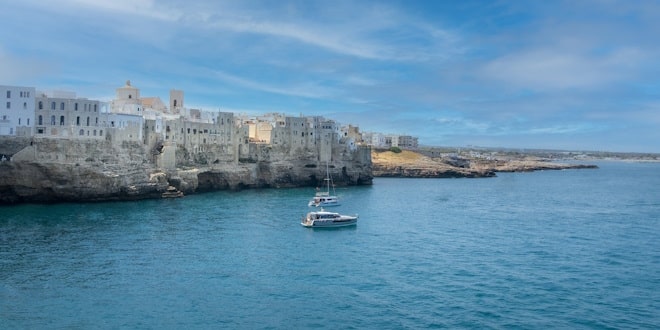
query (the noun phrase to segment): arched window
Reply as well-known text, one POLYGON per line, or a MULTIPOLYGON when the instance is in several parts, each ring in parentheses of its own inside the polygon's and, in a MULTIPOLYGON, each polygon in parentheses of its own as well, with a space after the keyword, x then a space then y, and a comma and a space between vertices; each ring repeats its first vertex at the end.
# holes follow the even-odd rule
POLYGON ((100 130, 99 132, 99 136, 102 136, 103 134, 103 130, 100 130))
POLYGON ((177 107, 177 100, 174 100, 173 102, 173 106, 176 107, 177 107))
POLYGON ((84 135, 84 130, 82 129, 79 130, 79 135, 82 136, 84 135))
POLYGON ((51 102, 51 110, 55 110, 56 108, 56 102, 51 102))
POLYGON ((76 125, 79 126, 80 126, 80 116, 77 116, 76 119, 76 125))
POLYGON ((43 125, 43 119, 42 115, 39 115, 38 118, 38 125, 43 125))
POLYGON ((60 106, 60 110, 64 110, 65 108, 65 103, 63 102, 61 102, 60 106))
POLYGON ((51 116, 51 125, 56 125, 56 118, 53 114, 53 116, 51 116))
POLYGON ((24 102, 23 107, 23 109, 27 109, 27 102, 24 102))
POLYGON ((38 105, 38 109, 41 110, 43 109, 43 102, 41 101, 39 101, 38 105))
POLYGON ((63 126, 64 124, 65 118, 64 116, 60 116, 60 125, 63 126))
POLYGON ((90 117, 87 117, 87 121, 86 126, 90 126, 90 117))
POLYGON ((97 130, 94 130, 93 132, 93 136, 96 136, 97 134, 97 130))
POLYGON ((97 110, 97 104, 94 104, 94 112, 98 111, 97 110))

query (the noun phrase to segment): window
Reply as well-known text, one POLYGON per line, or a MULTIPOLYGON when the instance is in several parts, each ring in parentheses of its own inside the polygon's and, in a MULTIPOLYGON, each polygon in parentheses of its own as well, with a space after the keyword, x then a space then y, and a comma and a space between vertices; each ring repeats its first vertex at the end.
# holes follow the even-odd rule
POLYGON ((98 111, 97 110, 97 104, 95 104, 94 107, 94 112, 98 111))
POLYGON ((60 110, 64 110, 65 108, 65 103, 63 102, 61 102, 60 106, 60 110))
POLYGON ((18 125, 22 124, 21 123, 21 118, 19 118, 18 121, 18 125))
POLYGON ((7 95, 6 98, 11 98, 11 91, 7 90, 6 95, 7 95))
POLYGON ((99 132, 99 136, 102 136, 103 134, 103 130, 100 130, 99 132))
POLYGON ((96 136, 97 134, 97 130, 94 130, 93 132, 93 136, 96 136))
POLYGON ((30 120, 28 117, 27 122, 27 126, 31 125, 30 124, 30 120))
POLYGON ((27 109, 27 102, 24 102, 23 107, 24 110, 27 109))
POLYGON ((41 110, 43 109, 43 102, 41 101, 39 101, 38 105, 38 109, 41 110))
POLYGON ((56 103, 55 102, 51 102, 51 110, 55 110, 56 108, 56 103))
POLYGON ((79 135, 82 136, 84 135, 84 130, 82 129, 79 130, 79 135))
POLYGON ((53 114, 53 116, 51 116, 51 125, 56 125, 56 118, 53 114))
POLYGON ((9 109, 11 108, 11 102, 6 102, 6 108, 9 109))
POLYGON ((76 126, 80 126, 80 116, 77 116, 76 119, 76 126))
POLYGON ((74 106, 74 110, 77 111, 78 111, 78 103, 75 103, 74 106))
POLYGON ((42 115, 39 115, 38 118, 38 125, 43 125, 43 119, 42 115))
POLYGON ((90 126, 90 117, 87 117, 87 121, 85 122, 87 122, 86 126, 90 126))
POLYGON ((64 121, 65 117, 64 116, 60 116, 60 125, 62 126, 64 125, 64 121))
POLYGON ((95 120, 95 126, 98 126, 98 117, 96 117, 95 120))

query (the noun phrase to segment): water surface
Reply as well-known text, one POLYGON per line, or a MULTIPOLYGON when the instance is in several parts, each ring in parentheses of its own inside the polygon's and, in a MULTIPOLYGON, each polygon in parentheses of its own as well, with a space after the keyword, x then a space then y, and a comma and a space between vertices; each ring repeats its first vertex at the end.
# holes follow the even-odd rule
POLYGON ((383 329, 444 327, 489 328, 659 328, 660 320, 660 163, 599 163, 600 169, 498 174, 496 179, 374 179, 374 186, 341 188, 337 192, 344 204, 334 210, 361 216, 357 226, 337 229, 308 229, 299 224, 314 189, 277 189, 211 193, 187 196, 181 199, 112 203, 45 205, 24 205, 0 208, 0 328, 364 328, 383 329))

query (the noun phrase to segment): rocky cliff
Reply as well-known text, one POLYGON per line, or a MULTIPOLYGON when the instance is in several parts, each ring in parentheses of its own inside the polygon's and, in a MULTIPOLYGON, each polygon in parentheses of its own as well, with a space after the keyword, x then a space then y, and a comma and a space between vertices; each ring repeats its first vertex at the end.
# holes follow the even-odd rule
MULTIPOLYGON (((233 157, 210 156, 224 160, 202 164, 188 160, 172 169, 164 169, 158 166, 160 154, 153 152, 153 148, 137 143, 124 142, 118 145, 108 140, 86 141, 87 140, 10 138, 3 137, 0 141, 0 154, 6 159, 0 162, 0 205, 27 202, 100 201, 157 198, 171 185, 187 194, 203 191, 265 187, 317 186, 322 183, 326 170, 325 164, 319 161, 320 157, 290 156, 296 152, 270 152, 266 159, 252 159, 248 161, 228 160, 233 157)), ((359 149, 351 153, 338 152, 329 163, 334 182, 339 185, 372 184, 372 170, 369 149, 359 149)), ((269 148, 264 145, 256 148, 269 148)))
POLYGON ((372 150, 373 172, 374 177, 405 177, 438 178, 455 178, 464 177, 468 178, 491 177, 496 176, 496 172, 523 172, 541 170, 577 169, 586 168, 598 168, 594 165, 572 164, 557 163, 533 157, 521 156, 517 158, 496 159, 498 158, 487 159, 472 157, 461 157, 454 155, 450 156, 432 157, 416 152, 405 150, 397 153, 387 150, 372 150))

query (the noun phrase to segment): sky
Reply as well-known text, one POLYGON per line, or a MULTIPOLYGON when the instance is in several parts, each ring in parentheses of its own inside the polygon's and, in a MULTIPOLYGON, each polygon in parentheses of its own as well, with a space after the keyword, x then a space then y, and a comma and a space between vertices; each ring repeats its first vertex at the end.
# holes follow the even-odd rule
POLYGON ((77 96, 108 101, 128 79, 145 96, 157 96, 167 103, 170 89, 184 90, 186 107, 249 114, 282 113, 292 116, 323 116, 364 131, 418 136, 420 145, 461 147, 465 146, 629 152, 660 152, 660 1, 630 0, 427 1, 309 0, 290 1, 212 0, 193 1, 183 0, 0 0, 0 84, 36 87, 40 91, 64 90, 76 92, 77 96))

